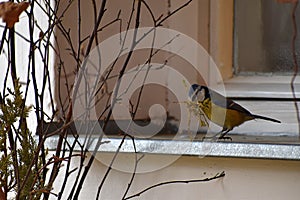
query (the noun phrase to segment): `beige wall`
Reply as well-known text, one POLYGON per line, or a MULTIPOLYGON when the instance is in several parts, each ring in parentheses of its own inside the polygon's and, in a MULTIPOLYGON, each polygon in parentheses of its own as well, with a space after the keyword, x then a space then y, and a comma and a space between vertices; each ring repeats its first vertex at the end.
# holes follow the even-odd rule
MULTIPOLYGON (((162 25, 163 27, 170 28, 185 34, 197 41, 206 50, 210 53, 220 70, 224 79, 231 77, 232 73, 232 34, 233 0, 212 1, 206 0, 197 0, 191 2, 189 5, 174 15, 162 25)), ((215 72, 207 72, 205 68, 201 63, 203 59, 199 62, 198 70, 200 74, 186 61, 179 56, 174 56, 168 61, 168 65, 177 70, 194 83, 204 84, 202 76, 215 77, 215 72)), ((142 107, 137 114, 137 118, 148 118, 147 105, 151 102, 160 102, 165 108, 169 109, 168 112, 172 117, 178 118, 178 108, 174 108, 174 104, 170 103, 174 101, 170 93, 165 89, 150 91, 144 93, 154 93, 158 95, 148 95, 147 98, 142 98, 141 105, 145 105, 145 112, 142 107)), ((117 1, 119 0, 112 0, 107 2, 107 11, 104 16, 102 26, 116 18, 117 14, 121 7, 122 30, 125 31, 131 6, 131 0, 117 1)), ((60 48, 64 64, 65 63, 69 86, 71 86, 74 79, 74 74, 76 67, 74 60, 70 55, 70 51, 63 51, 68 45, 58 31, 58 44, 60 48)), ((70 28, 70 35, 74 43, 74 48, 77 48, 78 35, 77 34, 77 3, 75 2, 65 14, 62 21, 66 29, 70 28)), ((82 2, 82 16, 81 39, 92 33, 93 21, 92 5, 91 2, 82 2)), ((181 6, 185 2, 178 0, 172 0, 169 8, 167 0, 158 2, 154 0, 147 1, 153 10, 155 16, 166 15, 168 11, 172 11, 181 6)), ((119 24, 116 23, 100 32, 98 36, 100 42, 119 32, 119 24)), ((127 69, 143 64, 148 57, 144 55, 142 50, 134 53, 132 58, 127 69)), ((56 88, 56 98, 59 99, 58 92, 60 91, 62 102, 68 103, 68 97, 65 85, 65 76, 63 72, 60 78, 62 86, 56 88)), ((149 14, 143 6, 141 22, 141 27, 152 26, 153 23, 149 14)), ((171 56, 167 53, 161 53, 151 59, 153 63, 162 63, 171 56)), ((166 77, 162 76, 161 79, 165 80, 167 85, 182 84, 182 80, 173 80, 174 78, 170 76, 166 77)), ((125 56, 118 63, 116 69, 112 74, 117 75, 125 56)), ((100 113, 103 111, 104 103, 100 103, 96 110, 100 113)), ((111 79, 108 83, 110 91, 113 88, 115 79, 111 79)), ((87 41, 81 46, 84 51, 87 41)), ((103 102, 107 102, 104 98, 103 102)), ((100 5, 100 0, 97 4, 100 5)))
MULTIPOLYGON (((163 24, 163 27, 170 28, 182 32, 200 43, 206 50, 209 50, 209 19, 210 5, 208 0, 203 0, 199 1, 194 1, 185 8, 173 16, 163 24)), ((147 90, 143 93, 148 94, 154 93, 157 95, 148 95, 147 98, 142 98, 141 107, 137 114, 137 118, 148 118, 148 106, 149 102, 159 102, 168 109, 171 108, 169 112, 173 117, 178 115, 176 109, 173 109, 175 104, 169 105, 173 100, 168 93, 165 88, 157 90, 147 90)), ((121 1, 117 0, 112 0, 107 2, 107 11, 104 16, 102 26, 116 18, 119 9, 122 9, 120 17, 122 18, 122 31, 126 30, 127 22, 131 10, 132 0, 126 0, 121 1)), ((74 78, 74 73, 76 70, 76 65, 69 51, 64 50, 68 45, 63 37, 58 32, 58 44, 61 51, 61 55, 65 64, 69 85, 72 85, 74 78)), ((74 43, 74 47, 76 50, 78 41, 77 28, 77 3, 75 0, 70 9, 66 12, 62 21, 66 29, 70 28, 70 35, 74 43)), ((202 79, 188 63, 178 56, 173 56, 171 60, 167 64, 196 82, 200 83, 202 79)), ((93 20, 92 5, 90 1, 82 3, 82 19, 81 38, 85 37, 91 33, 94 24, 93 20)), ((158 2, 154 0, 146 1, 152 9, 156 17, 161 15, 166 16, 168 11, 172 11, 181 6, 184 2, 180 0, 172 0, 170 9, 168 6, 168 0, 158 2)), ((143 65, 148 56, 149 52, 138 51, 134 53, 127 69, 129 69, 139 65, 143 65)), ((100 32, 98 34, 100 42, 119 32, 119 24, 116 23, 100 32)), ((65 85, 65 76, 62 72, 62 76, 55 76, 61 79, 62 86, 56 88, 56 98, 59 99, 58 92, 60 92, 62 102, 68 103, 67 99, 68 97, 65 85)), ((151 18, 145 7, 143 5, 140 26, 145 27, 154 25, 151 18)), ((171 55, 167 53, 160 53, 151 59, 153 63, 163 63, 171 55)), ((182 85, 182 80, 178 80, 174 83, 173 77, 167 76, 161 76, 158 71, 158 76, 168 84, 178 84, 182 85)), ((112 74, 117 75, 123 63, 125 56, 123 56, 117 64, 116 69, 112 74)), ((96 110, 102 113, 106 100, 102 100, 96 110)), ((110 83, 108 80, 108 88, 112 90, 116 80, 112 78, 110 83)), ((87 46, 86 41, 81 48, 83 49, 87 46)), ((101 1, 97 1, 99 6, 101 1)))
MULTIPOLYGON (((224 178, 203 183, 177 184, 169 185, 154 189, 149 191, 137 199, 147 200, 158 199, 170 199, 174 200, 193 199, 226 200, 257 200, 261 199, 266 200, 280 200, 284 199, 295 200, 299 199, 300 193, 299 187, 300 185, 300 165, 299 161, 267 160, 227 158, 214 158, 210 157, 200 158, 192 156, 183 156, 170 165, 162 169, 147 173, 137 174, 129 194, 139 192, 147 187, 160 182, 174 180, 200 179, 213 176, 219 172, 225 171, 226 175, 224 178)), ((110 200, 115 200, 120 199, 128 183, 131 174, 113 170, 103 188, 101 199, 110 200)), ((96 190, 107 167, 100 162, 96 160, 92 170, 89 174, 84 185, 82 194, 80 199, 95 199, 96 190)), ((154 156, 152 165, 155 166, 155 164, 165 160, 167 156, 154 156)), ((123 163, 118 160, 117 165, 128 164, 124 161, 123 163)), ((122 156, 128 157, 128 153, 122 156)), ((58 186, 60 181, 56 181, 58 186)), ((70 181, 71 186, 74 181, 70 181)), ((55 186, 54 191, 58 189, 55 186)))

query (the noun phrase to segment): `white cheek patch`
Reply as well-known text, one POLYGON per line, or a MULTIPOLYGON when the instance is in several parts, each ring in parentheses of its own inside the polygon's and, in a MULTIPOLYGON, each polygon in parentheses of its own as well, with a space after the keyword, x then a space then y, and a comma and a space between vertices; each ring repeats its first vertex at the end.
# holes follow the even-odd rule
POLYGON ((200 102, 204 101, 205 97, 205 90, 203 89, 201 89, 199 93, 198 91, 197 97, 198 101, 202 101, 200 102))

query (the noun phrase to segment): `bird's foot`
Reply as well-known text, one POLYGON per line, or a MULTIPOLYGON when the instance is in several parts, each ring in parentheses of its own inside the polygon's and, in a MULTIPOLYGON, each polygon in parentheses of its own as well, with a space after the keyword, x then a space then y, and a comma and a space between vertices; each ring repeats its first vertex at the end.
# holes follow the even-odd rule
POLYGON ((232 141, 232 138, 228 136, 220 136, 218 139, 218 141, 221 140, 225 141, 228 140, 232 141))
POLYGON ((202 139, 202 141, 206 140, 215 141, 222 141, 220 140, 224 141, 228 140, 232 141, 232 138, 228 136, 221 135, 219 138, 218 135, 219 134, 212 136, 204 136, 202 139))

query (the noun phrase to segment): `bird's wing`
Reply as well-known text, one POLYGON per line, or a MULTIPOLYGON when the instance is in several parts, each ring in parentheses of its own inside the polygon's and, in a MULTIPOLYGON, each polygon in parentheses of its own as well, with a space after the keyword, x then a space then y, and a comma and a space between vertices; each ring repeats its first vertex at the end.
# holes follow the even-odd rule
POLYGON ((229 109, 238 111, 244 113, 248 115, 252 115, 248 110, 233 101, 233 100, 226 98, 222 95, 212 90, 209 90, 212 102, 216 105, 220 106, 221 107, 229 109))

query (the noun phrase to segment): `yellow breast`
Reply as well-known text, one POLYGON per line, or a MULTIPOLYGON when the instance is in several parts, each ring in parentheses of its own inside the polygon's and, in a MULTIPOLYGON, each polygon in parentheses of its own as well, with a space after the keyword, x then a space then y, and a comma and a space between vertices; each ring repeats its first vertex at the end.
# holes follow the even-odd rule
POLYGON ((208 99, 204 101, 200 105, 201 108, 209 120, 218 125, 227 129, 231 129, 237 126, 238 126, 246 121, 254 119, 253 117, 235 110, 230 109, 226 109, 222 107, 218 106, 214 104, 208 99))

